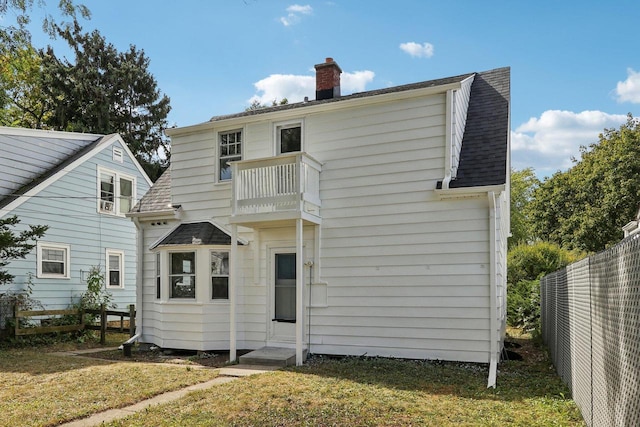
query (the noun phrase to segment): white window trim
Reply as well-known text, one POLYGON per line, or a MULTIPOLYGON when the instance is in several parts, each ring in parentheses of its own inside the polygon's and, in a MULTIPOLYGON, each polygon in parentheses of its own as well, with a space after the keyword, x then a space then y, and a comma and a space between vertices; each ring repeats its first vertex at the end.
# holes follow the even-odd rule
POLYGON ((37 241, 37 272, 36 277, 39 278, 64 279, 70 279, 70 245, 66 244, 47 242, 37 241), (43 273, 42 268, 42 249, 49 249, 64 250, 66 255, 64 260, 65 270, 65 274, 63 275, 47 273, 43 273))
POLYGON ((112 289, 124 289, 125 285, 124 281, 125 261, 125 255, 124 251, 120 250, 110 249, 106 249, 105 253, 106 287, 112 289), (119 278, 120 286, 113 286, 109 285, 109 281, 110 269, 109 259, 110 255, 116 255, 120 257, 120 265, 119 278))
POLYGON ((245 143, 245 136, 246 134, 244 126, 239 128, 235 127, 231 128, 217 131, 215 135, 215 152, 216 166, 215 164, 216 177, 215 182, 219 184, 229 184, 232 182, 232 178, 224 180, 221 180, 220 177, 221 169, 220 171, 221 150, 220 143, 221 135, 231 133, 241 132, 241 151, 240 160, 243 160, 245 157, 245 152, 246 148, 245 143))
POLYGON ((305 137, 304 120, 300 119, 291 120, 273 123, 273 152, 275 157, 284 153, 281 153, 280 130, 284 128, 301 127, 301 147, 300 151, 303 152, 305 149, 305 137))
POLYGON ((137 198, 136 192, 137 188, 137 181, 135 176, 127 174, 99 166, 97 168, 97 185, 96 189, 97 207, 97 212, 101 214, 123 217, 125 217, 125 213, 120 213, 120 180, 124 179, 132 181, 132 193, 131 208, 135 205, 137 198), (104 209, 103 202, 100 195, 101 193, 101 174, 106 174, 114 176, 114 203, 111 210, 104 209))
POLYGON ((173 302, 177 301, 182 302, 198 302, 198 291, 199 287, 198 280, 198 270, 199 266, 198 257, 198 249, 186 248, 183 250, 178 250, 178 249, 167 251, 167 259, 168 267, 167 272, 168 294, 168 300, 173 302), (194 253, 194 264, 193 273, 183 274, 176 274, 176 276, 184 276, 186 275, 194 277, 194 297, 174 297, 173 294, 171 277, 173 276, 171 270, 171 255, 180 253, 194 253))

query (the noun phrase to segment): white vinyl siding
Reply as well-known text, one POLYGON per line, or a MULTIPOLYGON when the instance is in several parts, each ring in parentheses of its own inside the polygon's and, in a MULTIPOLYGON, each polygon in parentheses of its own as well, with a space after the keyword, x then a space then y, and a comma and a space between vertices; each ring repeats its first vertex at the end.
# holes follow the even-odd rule
MULTIPOLYGON (((310 305, 310 338, 306 327, 304 342, 310 341, 313 353, 368 355, 488 362, 490 342, 489 259, 489 218, 487 197, 440 201, 435 193, 436 183, 444 177, 446 94, 377 103, 337 111, 298 110, 304 112, 303 150, 322 163, 320 189, 322 225, 319 263, 305 269, 305 305, 310 305)), ((210 171, 217 166, 218 129, 176 135, 172 140, 172 195, 174 203, 182 205, 183 222, 214 218, 225 226, 229 224, 231 187, 217 184, 210 171)), ((238 348, 256 348, 265 344, 271 299, 268 247, 286 247, 296 240, 293 226, 252 230, 240 227, 240 234, 251 243, 239 250, 238 307, 238 348)), ((200 349, 215 345, 228 346, 228 306, 208 305, 198 310, 186 304, 155 309, 156 323, 154 342, 159 345, 200 349)), ((278 130, 280 125, 302 123, 294 108, 277 119, 243 123, 243 160, 278 155, 278 130)), ((314 226, 304 227, 305 260, 313 259, 314 226)))

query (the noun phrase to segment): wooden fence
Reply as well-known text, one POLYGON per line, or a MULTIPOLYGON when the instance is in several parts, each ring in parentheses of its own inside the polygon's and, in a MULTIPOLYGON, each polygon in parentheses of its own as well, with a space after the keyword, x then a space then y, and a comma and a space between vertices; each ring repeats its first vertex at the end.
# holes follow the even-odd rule
POLYGON ((14 332, 16 336, 78 331, 85 330, 99 330, 101 344, 105 344, 106 332, 123 332, 128 331, 131 338, 135 333, 135 306, 131 304, 128 311, 107 310, 103 304, 100 309, 76 309, 54 310, 35 310, 21 311, 16 307, 14 308, 15 328, 14 332), (77 318, 77 323, 73 323, 61 325, 49 325, 51 316, 68 316, 77 318), (41 317, 41 326, 27 327, 20 327, 20 319, 30 318, 33 317, 41 317), (100 321, 99 324, 85 323, 85 314, 98 316, 100 321), (119 327, 111 325, 108 321, 109 316, 120 316, 119 327), (129 318, 129 323, 128 328, 124 328, 124 318, 129 318))

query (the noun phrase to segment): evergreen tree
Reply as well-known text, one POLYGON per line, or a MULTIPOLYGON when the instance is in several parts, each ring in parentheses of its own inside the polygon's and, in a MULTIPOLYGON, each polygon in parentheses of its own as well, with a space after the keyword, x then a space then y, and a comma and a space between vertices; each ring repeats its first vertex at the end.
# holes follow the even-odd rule
POLYGON ((55 100, 55 110, 46 123, 53 129, 105 134, 119 133, 153 180, 157 178, 168 164, 170 154, 169 141, 163 133, 168 126, 167 117, 170 110, 170 99, 157 88, 157 82, 148 69, 150 61, 143 51, 131 45, 126 52, 120 52, 96 30, 86 34, 75 20, 73 25, 65 28, 56 27, 59 34, 71 47, 75 57, 73 62, 65 58, 59 59, 51 46, 42 52, 44 85, 48 98, 55 100))

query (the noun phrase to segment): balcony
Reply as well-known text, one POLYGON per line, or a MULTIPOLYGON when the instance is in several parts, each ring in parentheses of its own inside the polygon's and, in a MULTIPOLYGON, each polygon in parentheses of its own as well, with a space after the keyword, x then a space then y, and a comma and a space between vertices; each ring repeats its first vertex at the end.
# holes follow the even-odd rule
POLYGON ((321 205, 319 187, 321 164, 305 153, 298 152, 268 158, 240 161, 231 163, 232 173, 232 210, 231 223, 245 225, 249 227, 275 225, 279 222, 285 222, 296 219, 301 219, 316 224, 321 224, 320 211, 321 205))

